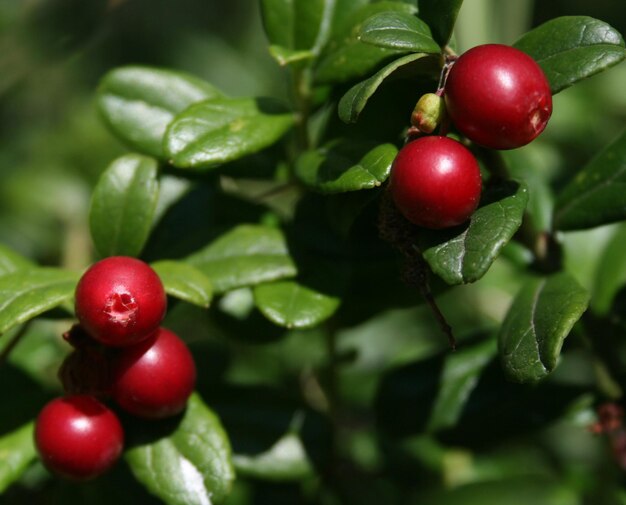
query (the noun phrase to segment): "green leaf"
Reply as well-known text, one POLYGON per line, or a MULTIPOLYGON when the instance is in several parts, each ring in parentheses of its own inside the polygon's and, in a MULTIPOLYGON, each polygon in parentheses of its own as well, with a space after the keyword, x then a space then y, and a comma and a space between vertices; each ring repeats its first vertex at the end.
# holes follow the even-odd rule
POLYGON ((462 4, 464 0, 418 0, 418 5, 420 18, 426 22, 431 29, 433 37, 442 48, 448 44, 452 36, 455 23, 462 4))
POLYGON ((278 325, 288 328, 308 328, 316 326, 333 315, 340 305, 340 299, 323 293, 294 281, 282 281, 263 284, 255 287, 254 292, 255 303, 258 309, 271 321, 278 325))
POLYGON ((163 283, 166 293, 174 297, 193 304, 203 307, 208 308, 212 298, 212 285, 209 279, 198 269, 189 264, 178 261, 167 260, 163 260, 151 264, 152 268, 156 271, 163 283))
POLYGON ((554 215, 554 225, 556 229, 565 230, 577 230, 590 228, 626 219, 626 130, 613 142, 588 163, 562 191, 557 197, 554 215))
POLYGON ((167 129, 164 142, 165 151, 172 164, 180 168, 191 168, 195 169, 210 168, 258 151, 275 143, 290 129, 294 122, 293 115, 272 98, 220 98, 206 101, 193 105, 177 116, 167 129))
POLYGON ((303 60, 315 58, 327 40, 335 6, 335 0, 261 0, 261 8, 265 31, 271 44, 270 53, 282 66, 303 60))
POLYGON ((339 102, 338 109, 339 117, 346 123, 355 123, 368 101, 384 81, 388 77, 401 67, 408 65, 420 59, 427 58, 432 64, 432 60, 427 54, 419 53, 404 56, 390 63, 371 77, 355 85, 346 92, 339 102))
POLYGON ((626 250, 626 225, 621 225, 617 231, 610 240, 602 252, 598 262, 593 285, 591 301, 591 306, 595 313, 601 316, 605 316, 609 313, 615 297, 619 290, 623 288, 626 283, 626 258, 624 254, 626 250))
MULTIPOLYGON (((229 440, 217 416, 208 408, 196 393, 190 397, 184 416, 174 431, 153 441, 135 445, 127 451, 125 457, 135 477, 153 494, 169 505, 203 505, 222 502, 230 491, 234 477, 229 440)), ((151 434, 147 423, 142 433, 147 437, 151 434)))
POLYGON ((33 263, 4 245, 0 244, 0 276, 1 276, 20 270, 32 267, 33 263))
POLYGON ((449 355, 446 360, 439 381, 440 387, 428 423, 428 431, 434 431, 454 427, 461 416, 468 399, 477 384, 483 370, 496 354, 497 348, 495 339, 490 339, 473 346, 463 346, 456 352, 449 355))
POLYGON ((370 17, 377 13, 390 11, 407 13, 412 14, 416 12, 415 6, 400 2, 386 1, 381 1, 363 6, 343 19, 343 22, 336 26, 333 34, 316 69, 315 80, 320 83, 328 83, 343 82, 363 76, 374 69, 385 60, 393 56, 407 52, 407 50, 391 49, 378 47, 364 43, 359 40, 362 24, 370 17))
POLYGON ((383 144, 373 147, 372 144, 356 143, 352 141, 337 141, 317 150, 304 153, 296 162, 295 171, 299 179, 311 188, 322 193, 340 193, 374 188, 379 186, 388 178, 393 161, 398 151, 393 144, 383 144))
POLYGON ((306 50, 297 50, 287 49, 280 46, 272 45, 269 49, 271 56, 282 66, 284 66, 303 61, 313 59, 315 56, 313 52, 306 50))
POLYGON ((0 438, 0 495, 14 482, 20 478, 23 473, 36 458, 36 452, 33 441, 33 432, 34 424, 31 422, 12 432, 0 438))
POLYGON ((73 298, 78 275, 75 273, 52 268, 33 268, 35 269, 20 270, 0 277, 0 336, 12 327, 18 325, 66 302, 73 298))
POLYGON ((480 206, 472 216, 468 225, 442 230, 424 230, 420 232, 419 243, 425 259, 433 271, 447 283, 453 285, 474 282, 482 277, 520 226, 528 198, 526 186, 511 180, 496 187, 491 188, 483 194, 480 206))
POLYGON ((575 323, 586 310, 589 300, 589 294, 569 273, 559 273, 549 277, 532 279, 527 282, 514 300, 501 327, 498 338, 499 352, 505 372, 514 381, 524 383, 534 383, 546 377, 556 366, 563 342, 575 323))
POLYGON ((513 46, 530 55, 539 63, 547 77, 553 94, 558 92, 585 78, 589 77, 617 64, 626 57, 624 42, 620 33, 605 22, 586 16, 564 16, 549 21, 532 30, 519 39, 513 46))
POLYGON ((296 272, 296 268, 289 254, 284 236, 278 229, 255 225, 240 225, 218 238, 208 246, 188 258, 189 263, 200 269, 211 281, 216 293, 221 293, 237 288, 294 276, 296 272))
POLYGON ((233 464, 238 474, 257 479, 276 481, 291 481, 300 480, 312 474, 312 467, 300 437, 295 433, 287 433, 265 452, 255 455, 233 454, 233 464))
POLYGON ((103 256, 123 255, 130 256, 138 256, 149 237, 158 198, 159 186, 157 179, 157 164, 155 159, 136 154, 128 154, 117 159, 103 172, 92 194, 89 218, 91 235, 97 250, 103 256))
POLYGON ((210 84, 189 74, 163 69, 139 66, 127 66, 115 69, 105 75, 101 82, 98 92, 98 107, 106 123, 115 135, 135 150, 159 158, 163 158, 162 141, 166 128, 175 115, 194 103, 210 98, 221 96, 220 92, 210 84))
POLYGON ((433 40, 429 26, 414 15, 404 12, 382 12, 370 17, 362 24, 360 38, 362 42, 384 48, 404 50, 416 52, 439 54, 440 50, 439 45, 433 40))

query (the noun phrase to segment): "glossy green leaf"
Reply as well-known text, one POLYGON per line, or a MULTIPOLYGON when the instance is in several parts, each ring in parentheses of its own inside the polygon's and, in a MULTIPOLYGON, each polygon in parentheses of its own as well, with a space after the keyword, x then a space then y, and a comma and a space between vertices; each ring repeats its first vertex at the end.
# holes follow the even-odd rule
POLYGON ((428 58, 427 54, 419 53, 404 56, 390 63, 371 77, 355 85, 346 92, 341 99, 338 106, 339 117, 346 123, 355 123, 365 107, 368 101, 384 81, 388 77, 400 68, 421 59, 428 58))
POLYGON ((404 12, 382 12, 370 17, 361 26, 360 41, 380 47, 391 49, 397 49, 418 52, 438 54, 440 50, 439 45, 433 40, 429 26, 414 15, 404 12))
POLYGON ((189 263, 200 269, 211 280, 215 293, 221 293, 237 288, 294 276, 296 272, 296 268, 289 254, 284 236, 278 229, 255 225, 240 225, 218 238, 208 246, 188 258, 189 263))
POLYGON ((123 255, 130 256, 138 256, 149 236, 157 203, 159 188, 157 177, 157 164, 155 159, 136 154, 128 154, 117 159, 103 172, 93 192, 89 216, 91 236, 98 252, 103 256, 123 255))
POLYGON ((594 227, 626 219, 626 130, 616 140, 601 152, 584 167, 557 197, 556 207, 554 213, 554 227, 561 230, 576 230, 594 227))
POLYGON ((547 77, 553 94, 558 92, 581 80, 598 73, 622 61, 626 56, 623 39, 619 32, 605 22, 586 16, 564 16, 549 21, 530 31, 517 41, 514 46, 530 55, 539 63, 547 77))
POLYGON ((534 383, 546 377, 556 366, 563 342, 576 322, 586 310, 589 300, 589 294, 569 273, 559 273, 546 278, 536 278, 528 281, 515 298, 501 327, 498 338, 499 352, 505 372, 514 381, 524 383, 534 383))
POLYGON ((220 92, 210 84, 189 74, 163 69, 139 66, 127 66, 115 69, 105 75, 101 82, 98 92, 98 107, 105 121, 115 135, 135 150, 159 158, 163 158, 162 141, 166 128, 175 115, 194 103, 210 98, 221 96, 220 92))
POLYGON ((407 49, 391 49, 378 47, 364 43, 359 40, 362 25, 369 17, 381 12, 402 12, 412 14, 416 12, 415 6, 401 2, 381 1, 360 7, 357 11, 342 19, 343 22, 336 26, 333 34, 316 69, 315 78, 317 82, 326 83, 343 82, 366 75, 385 60, 391 57, 405 53, 407 49))
POLYGON ((330 296, 314 289, 300 284, 295 281, 280 281, 278 282, 262 284, 255 287, 254 292, 255 303, 258 309, 271 321, 280 326, 291 328, 308 328, 316 326, 333 315, 340 305, 340 299, 334 296, 330 296))
POLYGON ((379 186, 388 178, 393 161, 398 151, 393 144, 382 144, 374 147, 370 144, 360 144, 353 141, 338 141, 317 150, 304 153, 296 162, 295 171, 299 179, 309 187, 322 193, 340 193, 374 188, 379 186))
POLYGON ((12 432, 3 436, 0 439, 0 495, 14 482, 20 478, 22 474, 36 458, 36 452, 33 441, 33 423, 31 422, 12 432))
POLYGON ((480 207, 471 217, 468 225, 441 230, 423 230, 419 236, 419 242, 424 258, 434 272, 449 284, 453 285, 474 282, 482 277, 520 226, 528 198, 527 188, 519 183, 511 181, 490 189, 483 194, 480 207))
POLYGON ((490 339, 473 346, 461 346, 457 352, 449 354, 446 360, 439 380, 440 386, 428 423, 428 430, 435 431, 453 427, 461 416, 467 401, 479 380, 481 372, 496 355, 497 347, 495 339, 490 339))
POLYGON ((419 16, 430 26, 433 37, 443 48, 450 41, 458 14, 464 0, 418 0, 419 16))
POLYGON ((0 277, 0 335, 12 327, 27 321, 72 299, 78 278, 77 273, 51 268, 35 268, 17 271, 0 277))
POLYGON ((616 294, 626 285, 626 256, 624 253, 626 250, 626 225, 621 225, 605 247, 601 254, 600 259, 597 264, 591 299, 591 306, 595 313, 602 316, 607 314, 610 310, 616 294))
POLYGON ((237 159, 265 148, 279 140, 291 127, 294 121, 294 116, 276 101, 268 98, 219 98, 201 102, 190 107, 176 117, 167 129, 164 141, 165 152, 174 165, 180 168, 192 168, 196 169, 211 168, 223 163, 237 159))
POLYGON ((212 285, 209 279, 200 270, 189 264, 178 261, 167 260, 163 260, 151 264, 152 268, 156 271, 162 281, 167 294, 187 302, 203 307, 209 307, 212 297, 212 285))
MULTIPOLYGON (((209 409, 198 395, 194 394, 190 398, 184 416, 174 431, 153 441, 137 444, 127 450, 125 457, 135 477, 152 493, 168 505, 204 505, 222 502, 230 491, 234 477, 234 471, 232 466, 230 442, 218 418, 213 411, 209 409)), ((146 424, 145 435, 149 435, 149 426, 146 424)))
POLYGON ((300 480, 312 474, 312 467, 300 437, 295 433, 287 433, 265 452, 253 455, 233 454, 233 463, 236 470, 239 475, 265 480, 276 481, 289 481, 300 480))
POLYGON ((1 276, 20 270, 32 267, 33 263, 4 245, 0 244, 0 276, 1 276))

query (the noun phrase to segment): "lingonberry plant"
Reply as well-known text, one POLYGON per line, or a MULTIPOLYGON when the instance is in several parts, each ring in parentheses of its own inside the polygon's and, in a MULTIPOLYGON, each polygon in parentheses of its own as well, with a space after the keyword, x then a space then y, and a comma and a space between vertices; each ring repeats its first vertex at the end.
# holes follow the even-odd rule
MULTIPOLYGON (((626 456, 623 393, 626 382, 626 256, 626 140, 622 66, 603 73, 626 58, 618 14, 601 20, 550 2, 484 0, 493 10, 483 12, 470 0, 260 0, 258 13, 242 0, 230 2, 183 0, 174 5, 134 2, 81 2, 73 37, 66 11, 40 12, 32 44, 71 51, 71 63, 59 67, 79 73, 81 85, 93 78, 87 91, 55 84, 39 60, 3 68, 38 69, 28 87, 0 80, 19 97, 39 89, 31 103, 14 98, 0 121, 22 135, 0 157, 13 166, 27 150, 33 166, 0 173, 0 204, 14 213, 0 219, 0 361, 0 503, 10 505, 29 503, 96 503, 189 505, 262 503, 472 505, 623 503, 626 456), (73 118, 35 131, 35 115, 73 118), (63 45, 47 43, 49 31, 39 25, 61 28, 63 45), (488 16, 495 20, 488 33, 467 35, 488 16), (535 15, 512 11, 534 5, 535 15)), ((15 59, 29 48, 19 35, 15 59)))

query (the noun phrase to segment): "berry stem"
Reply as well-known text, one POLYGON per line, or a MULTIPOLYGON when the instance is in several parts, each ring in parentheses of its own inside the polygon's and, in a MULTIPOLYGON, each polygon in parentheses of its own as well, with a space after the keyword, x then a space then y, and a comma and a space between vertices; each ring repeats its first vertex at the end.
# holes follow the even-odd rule
POLYGON ((420 292, 436 319, 442 331, 447 337, 450 347, 454 351, 456 347, 456 340, 451 327, 436 302, 430 286, 429 278, 430 268, 424 259, 421 251, 415 241, 419 229, 406 219, 397 209, 392 200, 388 190, 383 193, 379 211, 379 234, 381 238, 391 244, 404 257, 404 272, 403 279, 408 285, 418 288, 420 292))

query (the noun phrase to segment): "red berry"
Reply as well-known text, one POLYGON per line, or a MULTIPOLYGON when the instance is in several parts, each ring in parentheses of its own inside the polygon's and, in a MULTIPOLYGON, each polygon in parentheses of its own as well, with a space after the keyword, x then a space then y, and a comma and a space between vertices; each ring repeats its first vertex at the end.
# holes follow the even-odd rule
POLYGON ((108 408, 94 397, 86 395, 77 395, 54 399, 44 407, 38 416, 35 427, 35 443, 43 464, 52 472, 66 478, 77 480, 86 480, 97 476, 105 472, 118 460, 123 448, 123 429, 116 415, 108 408))
POLYGON ((115 346, 124 346, 134 344, 144 339, 157 330, 165 314, 167 301, 163 286, 156 272, 146 263, 130 257, 117 256, 104 259, 91 266, 80 279, 76 291, 76 314, 81 324, 92 337, 106 345, 115 346))
POLYGON ((481 176, 478 163, 470 151, 457 141, 443 136, 426 136, 408 143, 399 152, 392 167, 390 183, 391 195, 397 207, 408 220, 420 226, 431 228, 444 228, 461 224, 471 216, 479 202, 481 190, 481 176))
POLYGON ((445 86, 445 97, 448 113, 457 129, 473 141, 483 146, 494 149, 511 149, 525 145, 534 139, 544 130, 552 112, 552 100, 550 86, 540 66, 529 56, 521 51, 509 46, 494 44, 488 44, 475 47, 461 55, 451 68, 445 86))
POLYGON ((119 350, 112 363, 112 398, 126 411, 137 416, 148 418, 160 418, 174 415, 183 410, 189 397, 195 387, 196 370, 193 358, 185 343, 174 333, 161 327, 158 332, 149 339, 134 346, 119 350))

